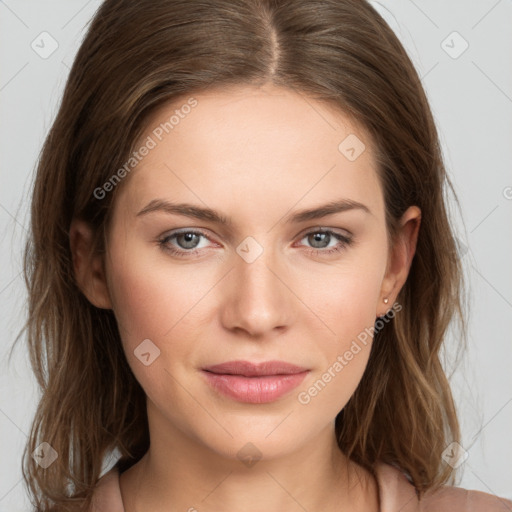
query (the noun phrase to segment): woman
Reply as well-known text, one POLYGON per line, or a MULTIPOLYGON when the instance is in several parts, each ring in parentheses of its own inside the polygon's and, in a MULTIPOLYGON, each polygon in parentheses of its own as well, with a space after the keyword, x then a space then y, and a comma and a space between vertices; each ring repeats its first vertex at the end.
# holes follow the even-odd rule
POLYGON ((164 510, 303 510, 400 511, 506 510, 512 502, 490 494, 453 487, 455 471, 464 457, 455 407, 439 355, 449 322, 459 317, 463 340, 462 273, 443 197, 444 185, 449 185, 431 112, 416 71, 395 35, 371 6, 360 0, 105 1, 96 14, 74 62, 59 111, 42 152, 33 194, 31 236, 25 255, 30 297, 28 336, 34 370, 44 391, 27 447, 24 473, 37 510, 159 511, 164 510), (119 461, 102 477, 103 466, 117 450, 119 461))

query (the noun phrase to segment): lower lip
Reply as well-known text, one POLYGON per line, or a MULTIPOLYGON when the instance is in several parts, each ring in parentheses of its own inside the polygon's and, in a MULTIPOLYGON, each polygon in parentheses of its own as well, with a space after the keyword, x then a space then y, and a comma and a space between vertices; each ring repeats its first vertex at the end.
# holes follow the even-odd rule
POLYGON ((227 396, 238 401, 248 403, 268 403, 276 400, 298 386, 303 380, 308 372, 306 371, 300 373, 287 375, 277 375, 254 377, 246 377, 239 375, 217 374, 203 370, 203 373, 212 387, 227 396))

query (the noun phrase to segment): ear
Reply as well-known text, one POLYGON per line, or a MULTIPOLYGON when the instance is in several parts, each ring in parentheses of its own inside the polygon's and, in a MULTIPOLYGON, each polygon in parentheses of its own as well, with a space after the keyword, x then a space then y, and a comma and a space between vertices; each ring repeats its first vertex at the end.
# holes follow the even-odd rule
MULTIPOLYGON (((388 263, 385 276, 383 280, 379 305, 383 303, 383 298, 388 298, 389 303, 393 304, 396 298, 407 279, 412 261, 415 253, 418 235, 421 222, 421 210, 416 206, 411 206, 406 211, 401 218, 399 231, 396 242, 390 249, 388 259, 388 263)), ((389 309, 388 307, 384 312, 380 313, 377 312, 377 316, 384 316, 389 309)))
POLYGON ((112 306, 103 267, 103 259, 101 255, 92 253, 93 245, 93 231, 89 224, 79 219, 74 218, 70 224, 69 238, 75 276, 77 283, 81 290, 87 298, 94 306, 104 309, 112 309, 112 306))

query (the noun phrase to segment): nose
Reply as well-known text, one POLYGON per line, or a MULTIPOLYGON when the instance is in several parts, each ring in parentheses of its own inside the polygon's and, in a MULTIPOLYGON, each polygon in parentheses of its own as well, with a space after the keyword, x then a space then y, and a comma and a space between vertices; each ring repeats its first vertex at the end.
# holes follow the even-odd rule
POLYGON ((233 255, 234 268, 229 274, 222 290, 221 301, 221 320, 225 328, 234 331, 244 331, 252 337, 266 337, 276 332, 285 330, 293 320, 299 301, 291 290, 288 282, 290 278, 283 261, 279 261, 270 247, 265 247, 256 259, 244 258, 237 253, 233 255))

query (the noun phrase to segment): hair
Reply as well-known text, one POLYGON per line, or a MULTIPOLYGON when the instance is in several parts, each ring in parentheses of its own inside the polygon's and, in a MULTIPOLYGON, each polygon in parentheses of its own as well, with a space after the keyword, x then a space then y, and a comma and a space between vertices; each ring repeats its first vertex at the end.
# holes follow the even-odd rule
POLYGON ((24 275, 28 293, 27 340, 31 364, 42 392, 23 457, 23 476, 37 511, 86 510, 105 461, 118 450, 117 468, 122 472, 140 460, 150 445, 144 392, 127 363, 113 311, 95 307, 85 298, 75 278, 69 239, 70 223, 74 217, 87 221, 94 231, 94 252, 105 255, 107 235, 115 199, 126 178, 99 200, 95 193, 131 155, 152 114, 161 106, 207 90, 270 84, 289 89, 339 110, 363 127, 375 143, 379 179, 384 194, 388 240, 394 241, 401 216, 411 204, 421 208, 422 220, 408 277, 397 298, 402 310, 382 328, 376 329, 368 364, 357 389, 335 420, 335 433, 342 453, 373 473, 376 461, 390 463, 405 473, 419 495, 453 481, 455 470, 442 460, 442 451, 452 442, 460 440, 459 424, 449 382, 441 363, 441 349, 452 321, 457 319, 463 344, 466 338, 463 271, 448 214, 445 191, 454 190, 444 166, 438 133, 421 81, 405 49, 387 23, 369 3, 359 0, 165 0, 107 0, 100 6, 91 21, 71 68, 59 109, 39 155, 32 193, 30 233, 24 250, 24 275), (57 460, 44 470, 30 456, 43 440, 59 453, 57 460))

